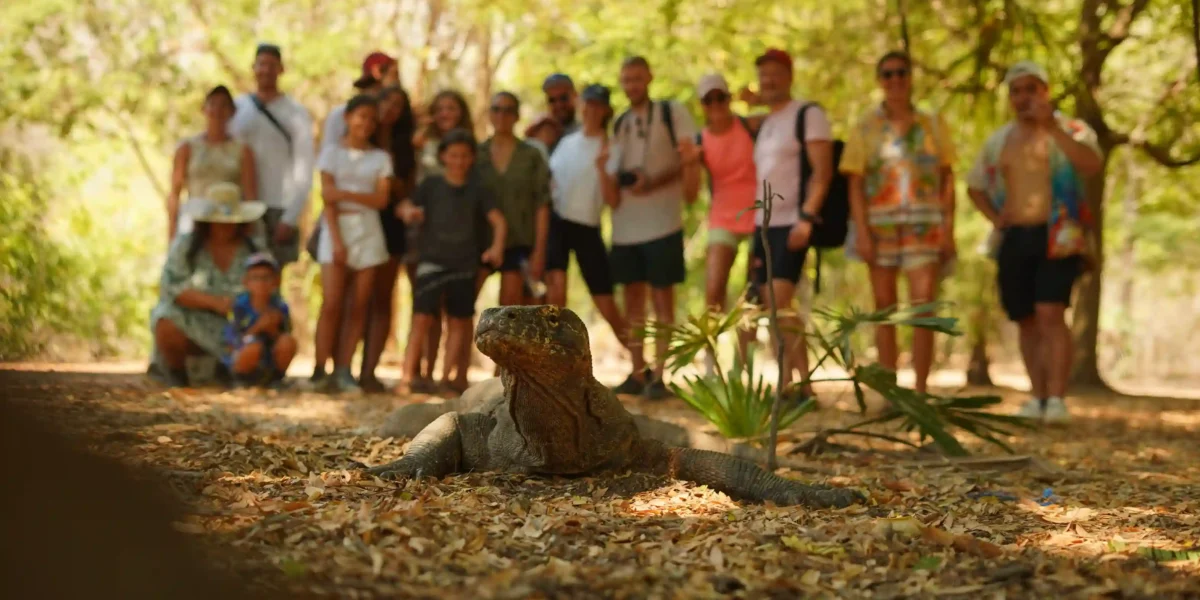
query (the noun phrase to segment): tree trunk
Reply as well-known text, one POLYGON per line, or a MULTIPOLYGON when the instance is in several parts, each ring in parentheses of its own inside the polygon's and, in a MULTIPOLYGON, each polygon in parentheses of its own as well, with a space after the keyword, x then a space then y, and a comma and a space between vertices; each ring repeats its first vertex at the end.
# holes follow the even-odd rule
MULTIPOLYGON (((1122 252, 1122 267, 1124 271, 1120 299, 1123 316, 1128 331, 1132 331, 1133 300, 1134 294, 1136 258, 1136 242, 1137 202, 1140 195, 1140 187, 1141 181, 1132 148, 1125 155, 1124 165, 1126 178, 1122 206, 1122 218, 1125 229, 1125 234, 1122 252)), ((1133 340, 1126 340, 1127 344, 1133 340)))
POLYGON ((1109 389, 1099 371, 1097 348, 1101 304, 1103 261, 1103 225, 1104 221, 1103 202, 1105 183, 1112 147, 1102 141, 1103 167, 1100 173, 1089 180, 1086 187, 1086 200, 1094 218, 1093 239, 1094 262, 1093 268, 1081 277, 1076 293, 1071 324, 1074 342, 1074 357, 1071 384, 1076 386, 1109 389))
POLYGON ((967 384, 973 386, 986 386, 990 387, 994 385, 989 372, 990 362, 987 353, 987 347, 986 334, 981 333, 973 345, 967 370, 966 375, 967 384))

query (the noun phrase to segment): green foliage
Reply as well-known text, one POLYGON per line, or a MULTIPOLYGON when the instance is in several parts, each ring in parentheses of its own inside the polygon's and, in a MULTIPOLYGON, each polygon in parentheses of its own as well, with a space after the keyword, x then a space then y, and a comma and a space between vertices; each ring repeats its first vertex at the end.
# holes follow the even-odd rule
MULTIPOLYGON (((968 451, 951 433, 955 428, 1010 451, 999 436, 1011 435, 1006 426, 1029 426, 1023 419, 984 411, 1000 402, 999 396, 938 396, 898 386, 895 372, 876 363, 861 365, 851 342, 862 327, 885 325, 925 329, 957 337, 957 319, 935 315, 942 302, 908 307, 895 307, 869 312, 852 307, 844 311, 818 307, 806 333, 819 358, 802 380, 793 384, 794 388, 821 382, 850 382, 861 411, 866 412, 864 388, 873 390, 885 398, 891 407, 882 414, 844 429, 819 433, 822 438, 832 435, 866 435, 914 445, 906 439, 865 431, 867 425, 891 424, 902 433, 916 432, 920 441, 931 439, 945 454, 959 457, 968 451), (829 362, 847 373, 846 377, 816 377, 816 372, 829 362)), ((672 385, 675 393, 721 430, 735 432, 736 437, 758 437, 768 429, 773 390, 762 382, 761 374, 755 381, 752 358, 738 356, 731 371, 709 378, 682 376, 690 387, 672 385)), ((675 373, 692 364, 702 351, 718 356, 718 338, 766 318, 763 312, 741 303, 725 315, 711 311, 687 319, 682 325, 648 324, 646 332, 670 337, 665 367, 675 373)), ((806 402, 781 414, 780 427, 786 427, 816 407, 806 402)))
POLYGON ((66 226, 55 229, 47 225, 59 211, 50 203, 53 186, 35 174, 27 160, 7 154, 0 149, 0 213, 0 359, 9 360, 38 353, 57 336, 64 335, 91 342, 90 355, 105 355, 117 351, 119 342, 140 337, 134 331, 145 326, 147 289, 129 285, 136 277, 128 271, 137 264, 120 259, 125 247, 121 241, 111 239, 112 232, 98 226, 87 210, 66 208, 67 217, 57 220, 66 226))
MULTIPOLYGON (((774 386, 767 384, 761 374, 756 375, 754 368, 754 359, 752 353, 743 366, 740 356, 735 359, 732 368, 722 377, 684 376, 686 388, 671 382, 670 386, 674 393, 713 424, 723 436, 733 439, 760 438, 766 434, 770 426, 772 408, 775 397, 774 386)), ((816 408, 815 401, 806 398, 803 402, 784 408, 780 415, 780 427, 787 427, 816 408)))

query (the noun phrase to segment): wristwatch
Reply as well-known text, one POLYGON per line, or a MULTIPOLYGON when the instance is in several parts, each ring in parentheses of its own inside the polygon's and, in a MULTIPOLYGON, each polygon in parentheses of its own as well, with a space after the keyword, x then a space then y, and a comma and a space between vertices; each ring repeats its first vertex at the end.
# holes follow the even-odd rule
POLYGON ((800 210, 799 213, 799 219, 805 221, 815 224, 820 223, 821 219, 817 216, 807 212, 808 211, 800 210))

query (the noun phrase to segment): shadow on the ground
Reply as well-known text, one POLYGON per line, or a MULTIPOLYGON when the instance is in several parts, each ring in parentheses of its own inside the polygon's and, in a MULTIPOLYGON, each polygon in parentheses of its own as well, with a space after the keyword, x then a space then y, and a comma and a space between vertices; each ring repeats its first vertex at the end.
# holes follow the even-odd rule
MULTIPOLYGON (((352 461, 383 462, 401 455, 403 439, 387 443, 372 437, 373 424, 405 400, 383 396, 335 398, 204 390, 166 394, 139 375, 0 371, 0 394, 107 455, 156 468, 189 505, 207 539, 255 558, 291 589, 401 597, 469 596, 482 589, 504 592, 495 597, 643 597, 656 594, 744 594, 755 597, 837 596, 896 597, 1006 593, 1011 597, 1060 598, 1117 594, 1126 597, 1186 597, 1196 574, 1108 547, 1110 542, 1178 547, 1195 538, 1200 445, 1195 444, 1200 403, 1184 399, 1084 396, 1073 404, 1078 416, 1069 427, 1019 433, 1010 440, 1016 452, 1034 454, 1080 477, 1047 483, 1024 472, 957 472, 950 469, 896 470, 893 458, 874 460, 868 455, 818 457, 846 483, 870 490, 878 505, 856 514, 738 505, 719 494, 654 477, 536 478, 477 473, 398 485, 359 479, 346 468, 352 461), (988 559, 926 539, 881 538, 870 534, 886 516, 910 516, 954 533, 1004 545, 1002 555, 988 559), (968 492, 995 489, 1034 499, 1048 486, 1065 506, 1044 508, 1027 501, 1009 503, 968 499, 968 492)), ((643 412, 686 414, 681 402, 629 402, 643 412)), ((823 418, 854 420, 858 415, 829 409, 823 418)), ((1001 390, 1009 409, 1023 398, 1001 390)), ((975 452, 993 451, 970 443, 975 452)))

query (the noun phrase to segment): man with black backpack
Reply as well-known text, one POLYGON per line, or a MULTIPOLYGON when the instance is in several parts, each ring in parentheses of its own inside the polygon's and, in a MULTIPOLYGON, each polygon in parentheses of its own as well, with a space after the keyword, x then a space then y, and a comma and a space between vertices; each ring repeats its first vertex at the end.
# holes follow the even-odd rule
POLYGON ((280 48, 272 44, 261 44, 257 47, 253 68, 257 91, 239 97, 235 100, 236 112, 228 127, 231 135, 249 145, 255 157, 259 198, 269 207, 264 217, 269 250, 281 266, 297 260, 299 255, 299 239, 297 223, 308 202, 313 182, 314 157, 313 122, 304 106, 278 89, 278 78, 284 71, 280 48))
MULTIPOLYGON (((830 122, 821 106, 792 98, 793 66, 791 57, 784 50, 770 49, 756 60, 760 91, 757 100, 769 108, 756 138, 754 159, 760 184, 759 199, 769 204, 771 214, 768 222, 763 208, 757 209, 754 251, 755 279, 762 287, 760 294, 764 302, 770 302, 769 284, 773 289, 778 310, 791 310, 809 246, 829 247, 829 228, 844 241, 849 204, 844 215, 832 214, 826 202, 835 178, 835 146, 830 122), (771 276, 767 276, 767 249, 761 240, 764 228, 769 245, 771 276), (769 185, 772 198, 763 198, 762 181, 769 185)), ((803 378, 809 372, 805 337, 792 332, 802 331, 803 321, 791 317, 783 319, 784 353, 778 359, 785 387, 792 381, 792 368, 798 369, 803 378)), ((805 385, 801 396, 812 397, 811 387, 805 385)))
MULTIPOLYGON (((649 65, 643 57, 637 56, 625 60, 621 67, 620 83, 632 106, 615 121, 607 172, 609 176, 605 196, 611 204, 612 240, 610 262, 614 283, 623 287, 627 320, 633 328, 645 321, 648 290, 653 301, 657 319, 664 323, 674 323, 675 301, 674 286, 686 281, 682 216, 684 196, 678 141, 695 136, 695 127, 687 110, 676 101, 652 102, 648 91, 652 77, 649 65)), ((655 399, 670 396, 662 379, 663 359, 668 346, 665 338, 658 340, 654 369, 647 369, 640 338, 630 335, 629 340, 633 366, 632 375, 614 391, 626 394, 643 394, 655 399)))

